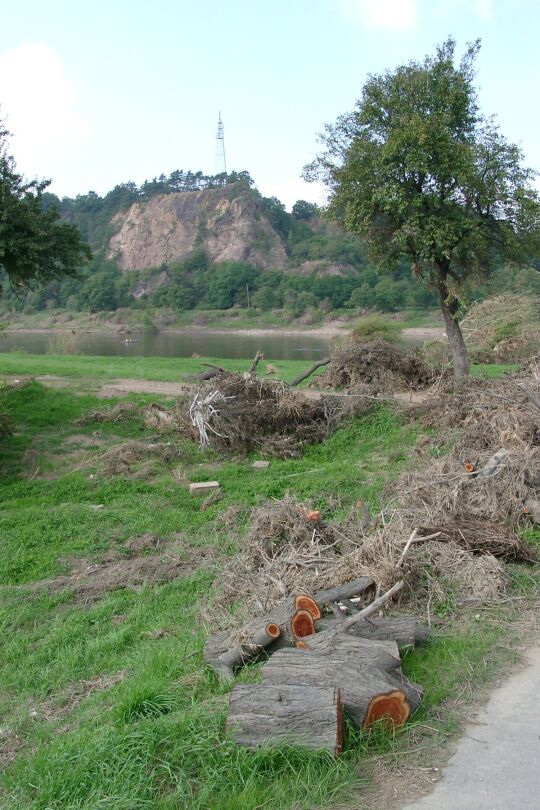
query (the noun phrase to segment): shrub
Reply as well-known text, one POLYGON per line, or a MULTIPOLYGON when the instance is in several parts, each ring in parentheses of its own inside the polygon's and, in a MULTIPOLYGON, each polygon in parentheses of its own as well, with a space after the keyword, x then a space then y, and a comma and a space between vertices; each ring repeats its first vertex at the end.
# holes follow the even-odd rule
POLYGON ((382 316, 375 314, 363 317, 353 328, 353 335, 357 340, 366 341, 371 341, 375 339, 383 339, 388 341, 397 340, 401 332, 401 325, 382 316))

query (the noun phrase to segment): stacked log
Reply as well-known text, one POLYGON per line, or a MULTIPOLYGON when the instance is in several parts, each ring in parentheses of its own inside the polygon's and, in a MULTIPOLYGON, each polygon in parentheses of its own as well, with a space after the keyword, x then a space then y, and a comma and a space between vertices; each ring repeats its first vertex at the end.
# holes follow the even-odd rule
MULTIPOLYGON (((390 618, 365 619, 354 624, 345 631, 347 635, 378 641, 395 641, 400 649, 411 647, 427 642, 430 634, 429 628, 418 623, 413 616, 399 616, 390 618)), ((324 617, 316 622, 316 629, 320 636, 325 630, 339 628, 340 621, 334 617, 324 617)))
POLYGON ((361 727, 366 728, 373 720, 383 718, 388 726, 395 727, 402 725, 419 705, 423 690, 417 685, 410 682, 401 672, 401 660, 396 642, 376 641, 348 636, 343 634, 333 635, 323 632, 305 640, 305 649, 283 649, 276 652, 262 667, 262 684, 270 686, 288 685, 309 686, 334 686, 342 690, 344 711, 361 727))
POLYGON ((409 615, 387 618, 370 618, 375 612, 403 587, 403 581, 398 582, 385 594, 374 599, 368 607, 359 610, 359 599, 373 588, 373 581, 367 576, 354 581, 317 593, 314 598, 304 594, 289 598, 265 615, 251 619, 234 638, 226 631, 208 638, 204 651, 205 659, 221 680, 233 681, 235 669, 263 654, 268 658, 261 668, 262 682, 256 685, 236 684, 231 692, 227 728, 237 743, 253 749, 262 745, 289 744, 340 753, 342 744, 344 711, 358 727, 365 729, 378 722, 391 729, 401 726, 418 707, 423 694, 422 688, 408 680, 402 673, 399 649, 425 642, 430 632, 409 615), (332 610, 334 616, 321 616, 323 608, 332 610))
POLYGON ((325 687, 284 684, 275 686, 236 684, 230 696, 227 729, 237 744, 253 749, 263 745, 289 744, 316 750, 325 750, 337 756, 341 753, 343 742, 343 707, 340 690, 332 686, 325 687))
POLYGON ((241 643, 230 643, 231 632, 227 631, 208 637, 203 652, 204 659, 214 670, 221 681, 231 681, 234 677, 234 670, 257 657, 272 644, 275 650, 279 646, 294 646, 301 638, 315 634, 315 619, 321 618, 321 612, 316 602, 306 594, 301 594, 282 603, 266 615, 254 618, 243 627, 240 635, 242 639, 241 643))

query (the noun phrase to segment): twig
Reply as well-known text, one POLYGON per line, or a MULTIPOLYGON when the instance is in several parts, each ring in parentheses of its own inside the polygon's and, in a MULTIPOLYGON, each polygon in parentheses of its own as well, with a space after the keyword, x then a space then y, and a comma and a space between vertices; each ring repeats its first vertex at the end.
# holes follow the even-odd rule
POLYGON ((415 539, 419 529, 415 528, 411 534, 407 542, 397 563, 396 568, 397 570, 401 567, 410 548, 415 539))

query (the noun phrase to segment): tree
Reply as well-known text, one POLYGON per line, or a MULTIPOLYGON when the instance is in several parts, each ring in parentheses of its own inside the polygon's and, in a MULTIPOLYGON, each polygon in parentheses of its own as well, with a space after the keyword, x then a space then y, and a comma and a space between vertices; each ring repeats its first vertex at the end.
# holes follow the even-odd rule
POLYGON ((9 133, 0 125, 0 268, 7 273, 11 285, 15 288, 30 287, 34 281, 42 283, 62 276, 75 275, 80 266, 91 257, 90 249, 83 241, 77 228, 73 225, 61 222, 56 206, 48 194, 44 201, 44 192, 50 182, 37 180, 26 182, 16 171, 14 159, 7 153, 6 146, 9 133))
POLYGON ((300 220, 307 220, 311 219, 317 215, 318 211, 317 205, 304 200, 298 200, 292 207, 291 212, 293 217, 300 220))
POLYGON ((535 173, 523 166, 520 149, 503 138, 493 120, 480 116, 474 84, 474 64, 480 41, 470 45, 458 66, 454 65, 455 43, 450 37, 431 57, 409 63, 383 75, 369 77, 354 111, 342 116, 321 135, 325 150, 304 172, 307 179, 322 178, 331 191, 329 210, 348 230, 362 235, 367 241, 371 255, 379 268, 392 269, 404 258, 411 262, 413 278, 424 281, 438 295, 453 356, 455 386, 459 386, 469 372, 469 361, 458 320, 458 312, 465 284, 477 285, 496 268, 529 265, 539 256, 540 200, 530 185, 535 173))

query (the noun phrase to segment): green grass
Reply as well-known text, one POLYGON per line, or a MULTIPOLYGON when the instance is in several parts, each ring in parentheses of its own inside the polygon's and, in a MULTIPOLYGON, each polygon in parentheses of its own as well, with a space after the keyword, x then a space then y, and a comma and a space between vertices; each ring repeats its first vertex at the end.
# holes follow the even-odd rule
MULTIPOLYGON (((214 363, 227 369, 245 371, 250 367, 250 360, 228 360, 209 358, 130 357, 78 355, 35 355, 15 353, 0 353, 0 375, 37 375, 49 375, 82 380, 138 379, 165 382, 180 382, 191 375, 196 375, 203 369, 202 362, 214 363)), ((309 367, 311 361, 290 360, 266 361, 277 367, 277 377, 289 382, 299 373, 309 367)), ((514 364, 477 364, 471 366, 471 375, 477 377, 495 377, 517 370, 518 366, 514 364)))
MULTIPOLYGON (((21 389, 0 391, 0 409, 7 409, 17 421, 17 434, 3 441, 3 467, 0 484, 0 726, 19 738, 19 755, 0 777, 0 804, 8 810, 52 808, 194 810, 280 810, 310 808, 346 798, 361 787, 357 764, 366 753, 393 750, 408 733, 394 738, 350 733, 347 752, 337 761, 324 754, 285 748, 253 754, 232 744, 223 734, 228 688, 218 684, 202 662, 203 629, 198 618, 200 605, 209 602, 216 584, 210 570, 196 567, 197 548, 212 547, 230 555, 238 545, 240 530, 228 534, 214 522, 219 513, 231 505, 249 506, 287 492, 321 509, 325 518, 340 517, 361 497, 374 507, 384 483, 404 464, 418 432, 383 406, 354 419, 322 445, 309 448, 299 460, 272 460, 269 468, 254 475, 250 459, 232 461, 182 445, 181 464, 187 482, 206 479, 210 468, 222 485, 223 499, 203 512, 172 475, 172 464, 151 480, 100 476, 92 462, 80 469, 70 468, 66 439, 73 434, 90 434, 97 428, 106 443, 151 436, 137 418, 109 425, 73 426, 74 419, 104 401, 30 383, 21 389), (93 562, 112 550, 122 551, 124 540, 147 531, 166 539, 177 532, 195 569, 188 577, 134 591, 114 590, 93 604, 75 604, 69 592, 51 593, 31 587, 34 582, 63 572, 66 557, 81 556, 93 562), (84 690, 98 677, 111 680, 109 688, 84 690), (34 452, 38 475, 27 474, 28 451, 34 452)), ((426 687, 425 706, 412 723, 422 723, 441 702, 459 698, 465 683, 480 684, 508 659, 508 628, 471 623, 465 630, 450 626, 442 637, 405 657, 405 671, 426 687)), ((513 575, 521 593, 531 584, 518 566, 513 575)), ((441 735, 449 730, 448 716, 444 716, 441 735)), ((256 678, 256 667, 243 677, 256 678)), ((132 401, 144 403, 149 398, 131 397, 132 401)))
MULTIPOLYGON (((168 382, 172 381, 181 382, 184 375, 194 375, 204 370, 203 362, 214 363, 227 369, 245 371, 250 367, 251 361, 239 359, 191 358, 97 356, 87 355, 34 355, 22 353, 0 353, 0 375, 51 375, 64 377, 105 379, 130 378, 168 382)), ((310 361, 284 360, 264 360, 277 368, 279 377, 288 381, 310 365, 310 361)))

